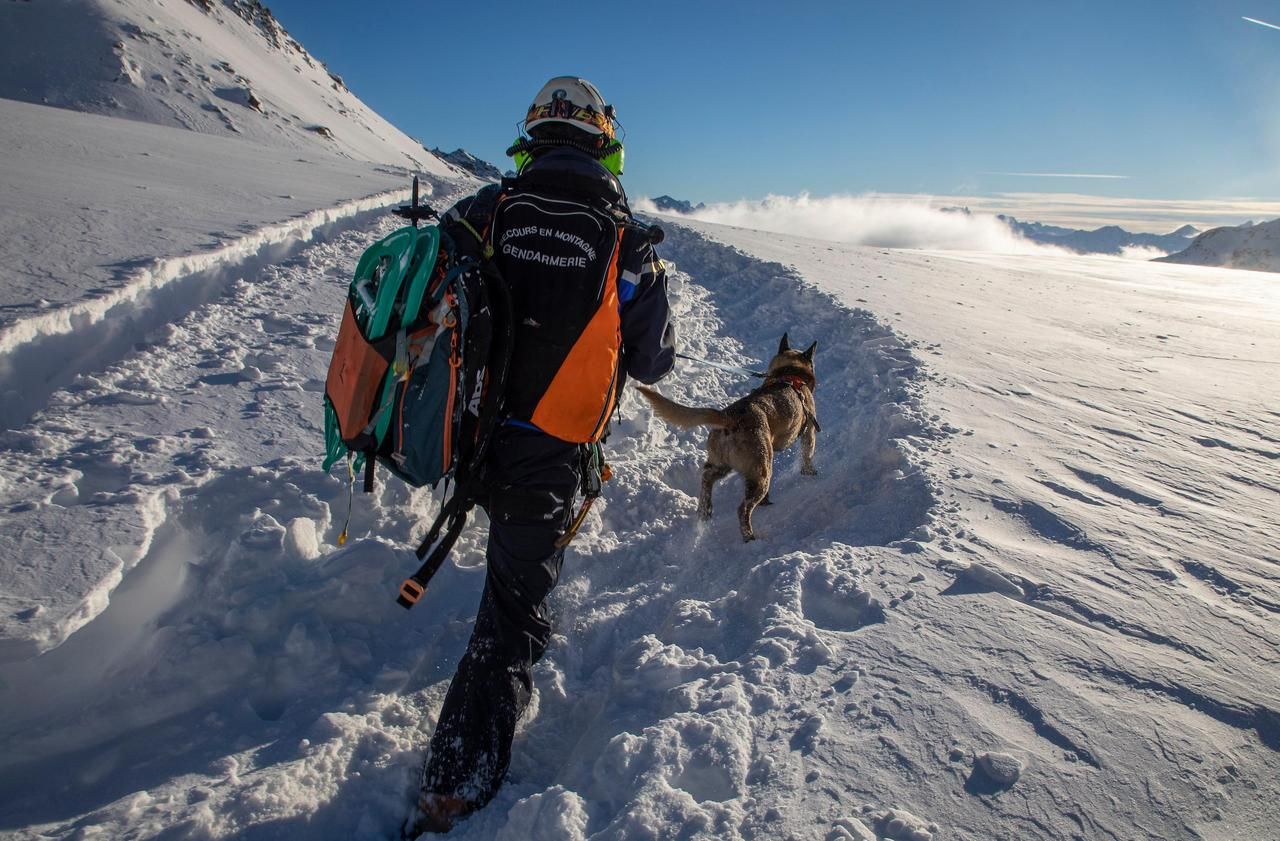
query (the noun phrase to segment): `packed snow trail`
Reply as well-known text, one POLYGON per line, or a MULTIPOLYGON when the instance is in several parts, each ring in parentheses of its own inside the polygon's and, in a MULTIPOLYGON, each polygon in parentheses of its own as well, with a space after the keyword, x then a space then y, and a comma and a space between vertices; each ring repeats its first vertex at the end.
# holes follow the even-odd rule
MULTIPOLYGON (((0 393, 6 398, 0 413, 0 428, 9 452, 18 461, 42 452, 44 439, 20 429, 33 414, 57 400, 76 403, 69 395, 88 391, 94 377, 139 348, 154 342, 195 309, 224 295, 232 284, 284 260, 314 239, 322 239, 382 217, 394 199, 407 197, 407 191, 398 190, 307 213, 289 221, 252 229, 219 247, 184 256, 139 261, 118 286, 40 315, 20 319, 0 330, 0 393)), ((34 520, 36 531, 60 533, 68 544, 49 553, 29 571, 8 563, 0 568, 0 661, 24 657, 55 647, 106 606, 111 591, 147 551, 154 528, 162 519, 158 492, 138 493, 139 512, 125 523, 115 516, 96 529, 84 522, 83 509, 65 506, 43 509, 36 500, 49 499, 46 477, 21 469, 9 500, 14 521, 0 538, 0 545, 11 558, 28 554, 27 535, 34 520), (117 529, 130 537, 120 541, 117 529)), ((63 469, 64 484, 52 490, 62 500, 88 498, 96 491, 95 476, 77 477, 63 469)), ((92 399, 132 402, 164 401, 170 395, 146 388, 152 373, 143 369, 131 394, 97 395, 92 399)), ((428 196, 440 189, 457 189, 430 178, 424 187, 428 196)), ((83 452, 69 466, 78 469, 83 452)))
MULTIPOLYGON (((3 755, 0 763, 5 829, 40 823, 96 825, 98 818, 79 818, 124 796, 180 796, 188 808, 137 822, 126 814, 108 821, 114 837, 146 837, 211 810, 190 787, 238 773, 264 746, 326 730, 365 695, 401 704, 386 688, 398 689, 426 651, 450 645, 449 623, 465 621, 464 611, 429 604, 411 619, 389 599, 406 566, 405 546, 433 503, 387 482, 376 501, 357 499, 352 531, 385 535, 324 556, 337 532, 333 512, 345 509, 346 485, 317 470, 322 437, 319 397, 342 298, 355 256, 393 224, 384 217, 377 223, 310 246, 295 258, 233 283, 226 295, 163 329, 154 342, 104 370, 81 376, 27 426, 7 435, 4 454, 10 515, 24 527, 13 543, 39 569, 41 552, 51 556, 115 542, 143 556, 122 585, 100 595, 109 605, 59 647, 37 658, 0 665, 3 755)), ((405 775, 417 758, 407 758, 369 798, 399 809, 405 775)), ((415 749, 420 711, 405 715, 405 750, 415 749)), ((331 799, 323 785, 288 814, 331 799)), ((247 807, 214 833, 246 828, 247 807)), ((232 785, 236 797, 255 797, 253 790, 232 785)), ((447 573, 438 592, 449 593, 447 573)))
POLYGON ((26 422, 55 391, 69 384, 78 373, 93 373, 120 359, 138 344, 145 342, 153 330, 161 329, 202 304, 221 296, 229 282, 281 261, 313 238, 321 238, 385 214, 390 203, 409 200, 408 190, 397 189, 305 214, 289 221, 262 226, 200 253, 146 261, 121 269, 119 284, 39 315, 28 316, 0 326, 0 393, 6 397, 0 412, 0 428, 9 429, 26 422))
MULTIPOLYGON (((794 452, 779 456, 771 506, 757 512, 758 542, 742 545, 732 511, 741 480, 721 482, 717 517, 703 525, 694 515, 704 433, 668 429, 629 393, 608 446, 616 476, 572 547, 552 603, 557 636, 536 671, 536 698, 517 735, 511 776, 495 801, 450 834, 469 839, 775 838, 1038 838, 1209 839, 1266 836, 1277 792, 1274 674, 1214 674, 1269 663, 1259 616, 1275 589, 1253 563, 1256 597, 1225 586, 1219 566, 1187 556, 1209 595, 1228 594, 1199 618, 1242 645, 1237 653, 1217 650, 1160 611, 1178 591, 1141 591, 1156 607, 1123 613, 1104 571, 1124 561, 1112 538, 1079 528, 1035 495, 1016 467, 999 461, 999 491, 974 502, 980 438, 934 411, 941 396, 955 419, 1008 410, 1035 435, 1054 428, 1041 417, 1019 415, 1017 387, 966 410, 920 358, 946 361, 938 344, 907 340, 778 263, 764 262, 690 232, 671 228, 665 248, 682 346, 690 354, 754 368, 768 359, 784 329, 796 344, 818 340, 819 477, 801 477, 794 452), (1014 769, 1015 782, 998 783, 979 767, 1014 769), (1016 546, 1024 527, 1046 559, 1016 546)), ((374 498, 356 494, 351 545, 332 547, 346 507, 346 483, 320 473, 320 393, 344 288, 359 251, 395 224, 388 220, 311 245, 285 263, 260 268, 105 370, 83 375, 4 442, 6 510, 23 524, 21 551, 57 555, 75 540, 148 548, 103 609, 55 650, 0 666, 0 834, 35 837, 383 839, 393 835, 410 796, 436 709, 469 633, 483 578, 483 514, 412 613, 393 606, 397 583, 415 566, 410 549, 435 510, 433 494, 382 481, 374 498)), ((890 299, 917 294, 874 279, 877 272, 927 282, 932 257, 833 250, 790 238, 808 275, 856 278, 890 299)), ((721 406, 755 384, 722 371, 682 363, 659 388, 684 402, 721 406)), ((1125 488, 1124 504, 1148 511, 1150 489, 1080 466, 1094 488, 1125 488)), ((1242 452, 1245 433, 1223 429, 1215 438, 1242 452)), ((1253 453, 1235 472, 1260 484, 1253 453)), ((960 356, 978 382, 982 358, 960 356)), ((1074 481, 1039 476, 1083 497, 1074 481)))
MULTIPOLYGON (((32 423, 7 435, 4 457, 20 480, 6 487, 11 512, 28 518, 22 551, 65 552, 79 526, 94 540, 143 540, 147 550, 121 585, 101 595, 107 606, 52 652, 0 666, 2 829, 59 835, 96 826, 120 838, 143 838, 179 828, 208 837, 290 837, 301 824, 325 827, 326 837, 380 837, 400 816, 441 691, 465 642, 482 578, 482 526, 467 531, 423 603, 409 615, 393 607, 395 586, 411 566, 410 545, 434 510, 432 495, 385 481, 374 499, 356 496, 351 546, 331 548, 345 507, 345 483, 318 472, 322 378, 350 268, 359 252, 394 223, 383 221, 369 229, 346 232, 232 284, 227 294, 173 323, 135 353, 56 392, 32 423)), ((484 838, 496 821, 522 827, 530 803, 579 802, 584 832, 629 832, 637 826, 742 826, 758 818, 739 802, 748 790, 754 714, 779 704, 779 692, 741 676, 785 664, 794 648, 810 670, 831 656, 804 613, 842 632, 882 619, 882 608, 837 564, 857 554, 859 546, 901 538, 923 521, 931 490, 886 436, 926 426, 911 386, 911 355, 871 318, 817 301, 791 313, 796 278, 731 254, 717 294, 673 272, 673 301, 689 351, 758 365, 788 324, 804 320, 830 372, 834 427, 821 478, 801 478, 790 456, 783 457, 775 486, 779 503, 758 518, 763 539, 726 567, 690 559, 738 539, 731 516, 697 528, 690 515, 701 444, 696 433, 673 435, 627 397, 611 445, 617 478, 575 545, 554 605, 561 633, 538 671, 539 701, 522 730, 513 777, 499 802, 466 830, 484 838), (740 700, 670 717, 666 690, 689 683, 716 682, 740 700), (666 625, 687 645, 701 640, 709 653, 688 655, 649 633, 666 625), (592 724, 566 749, 562 730, 590 713, 592 724), (750 359, 724 329, 727 319, 757 346, 750 359), (716 627, 723 612, 746 619, 732 636, 716 627), (595 760, 604 753, 622 765, 593 780, 595 760), (860 484, 850 491, 841 465, 859 465, 860 484), (727 288, 745 278, 756 289, 752 298, 727 288)), ((676 396, 715 403, 751 386, 721 372, 689 368, 667 382, 676 396)), ((731 479, 718 493, 741 492, 731 479)))

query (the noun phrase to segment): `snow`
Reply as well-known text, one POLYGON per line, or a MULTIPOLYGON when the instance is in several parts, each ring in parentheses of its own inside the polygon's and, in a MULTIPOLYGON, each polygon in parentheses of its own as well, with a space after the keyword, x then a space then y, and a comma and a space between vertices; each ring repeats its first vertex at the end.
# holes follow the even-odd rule
MULTIPOLYGON (((706 433, 671 429, 628 392, 607 447, 615 475, 570 549, 551 607, 556 635, 535 673, 536 697, 517 734, 511 775, 496 799, 449 834, 456 839, 1226 839, 1274 837, 1280 791, 1278 379, 1280 290, 1260 273, 1048 253, 893 250, 682 220, 661 244, 684 353, 750 369, 765 363, 785 330, 796 347, 817 340, 818 476, 802 476, 795 451, 778 456, 771 505, 756 512, 757 542, 742 544, 733 510, 741 479, 720 483, 716 517, 703 524, 694 512, 706 433)), ((346 285, 360 252, 397 223, 378 209, 401 199, 411 163, 276 143, 0 99, 4 411, 0 445, 0 834, 6 838, 394 839, 449 679, 468 637, 484 577, 482 512, 413 612, 393 604, 438 499, 386 479, 351 501, 351 542, 335 547, 349 504, 347 477, 323 474, 321 391, 346 285)), ((203 45, 224 28, 262 52, 253 4, 128 2, 69 25, 67 32, 176 19, 203 45)), ((723 369, 682 362, 660 390, 685 403, 723 406, 754 384, 723 369)), ((432 202, 441 206, 477 185, 426 173, 432 202)), ((279 88, 253 77, 266 108, 292 112, 279 88)), ((172 23, 146 27, 175 52, 172 23)), ((0 15, 40 14, 41 4, 14 3, 0 15)), ((240 73, 253 64, 218 48, 240 73)), ((308 64, 279 36, 287 60, 308 64)))
MULTIPOLYGON (((819 477, 801 477, 795 454, 781 456, 772 506, 757 514, 758 542, 742 545, 727 506, 707 525, 694 517, 702 434, 670 430, 629 394, 609 447, 616 476, 573 547, 553 603, 557 635, 537 671, 537 698, 518 735, 511 777, 493 804, 454 830, 455 838, 878 837, 1266 837, 1277 780, 1273 464, 1264 363, 1277 360, 1276 301, 1253 274, 1089 259, 891 252, 702 225, 737 251, 673 226, 663 253, 674 263, 672 295, 687 352, 733 364, 761 365, 785 328, 796 342, 818 340, 819 477), (981 754, 1003 754, 1023 768, 1012 786, 977 770, 981 754)), ((119 585, 101 586, 102 611, 50 651, 22 653, 1 668, 0 827, 19 838, 95 831, 111 836, 387 838, 403 813, 430 726, 466 637, 482 579, 483 515, 412 614, 391 604, 435 500, 389 482, 355 501, 351 544, 333 546, 346 506, 345 482, 319 473, 319 392, 346 278, 359 251, 393 224, 373 218, 238 277, 223 295, 173 319, 151 343, 53 393, 40 413, 6 437, 6 558, 27 558, 26 570, 82 555, 79 528, 138 557, 119 585)), ((714 368, 683 364, 662 390, 688 402, 723 403, 751 385, 714 368)), ((5 616, 38 615, 43 597, 11 598, 5 616)), ((731 478, 716 493, 731 500, 742 486, 731 478)))
MULTIPOLYGON (((7 244, 0 323, 0 422, 14 431, 63 389, 85 392, 85 374, 96 374, 171 328, 172 321, 223 295, 241 276, 287 258, 309 240, 330 236, 408 198, 406 170, 323 157, 298 158, 296 152, 130 121, 0 100, 0 132, 7 150, 0 174, 9 201, 0 211, 0 235, 7 244), (77 138, 94 136, 91 149, 77 138)), ((7 552, 30 555, 26 565, 0 566, 1 605, 22 605, 0 615, 0 657, 47 651, 101 612, 126 572, 146 556, 164 511, 156 493, 136 494, 136 509, 128 516, 91 516, 82 508, 31 511, 29 518, 40 531, 59 535, 59 546, 26 550, 27 532, 8 529, 0 538, 7 552), (27 609, 31 600, 40 600, 38 612, 27 609)), ((50 499, 91 502, 106 490, 98 476, 128 476, 127 458, 96 444, 74 454, 50 499)), ((98 401, 164 407, 166 398, 147 387, 155 373, 143 370, 126 388, 92 396, 98 401)), ((54 447, 47 435, 9 432, 8 448, 17 458, 13 469, 27 480, 42 480, 23 462, 54 447)), ((427 178, 423 195, 458 189, 459 182, 427 178)), ((250 360, 237 377, 260 380, 268 361, 250 360)), ((37 504, 15 488, 11 507, 37 504)))
POLYGON ((0 207, 0 236, 6 244, 5 282, 0 289, 0 329, 12 329, 13 322, 118 290, 159 259, 214 250, 244 240, 247 234, 353 199, 406 190, 408 169, 374 165, 146 124, 0 99, 0 141, 5 151, 0 166, 0 186, 7 200, 0 207))
MULTIPOLYGON (((369 108, 279 26, 266 8, 254 0, 43 0, 39 2, 12 2, 0 7, 0 97, 226 137, 244 138, 262 145, 411 168, 446 177, 450 170, 422 147, 369 108)), ((87 145, 92 145, 92 133, 74 135, 87 145)))

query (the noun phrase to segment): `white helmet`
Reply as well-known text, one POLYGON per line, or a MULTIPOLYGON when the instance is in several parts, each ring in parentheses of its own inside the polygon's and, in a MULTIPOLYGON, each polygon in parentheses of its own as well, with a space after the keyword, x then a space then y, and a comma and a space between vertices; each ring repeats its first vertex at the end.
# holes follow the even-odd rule
POLYGON ((529 130, 541 125, 551 123, 563 123, 596 136, 602 135, 608 139, 613 139, 615 134, 613 106, 607 104, 595 86, 587 80, 571 76, 560 76, 551 79, 541 89, 530 107, 525 120, 525 129, 529 130))

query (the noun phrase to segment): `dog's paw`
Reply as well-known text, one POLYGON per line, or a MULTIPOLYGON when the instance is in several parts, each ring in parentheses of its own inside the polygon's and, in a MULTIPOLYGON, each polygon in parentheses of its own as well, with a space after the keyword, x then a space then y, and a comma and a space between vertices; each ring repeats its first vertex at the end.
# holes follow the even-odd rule
POLYGON ((759 505, 765 506, 774 504, 769 495, 768 494, 760 501, 759 505))
POLYGON ((816 467, 810 466, 803 466, 801 470, 802 475, 811 476, 818 476, 818 471, 816 467))
POLYGON ((757 539, 753 532, 750 534, 744 534, 743 539, 744 543, 748 543, 753 541, 757 539))

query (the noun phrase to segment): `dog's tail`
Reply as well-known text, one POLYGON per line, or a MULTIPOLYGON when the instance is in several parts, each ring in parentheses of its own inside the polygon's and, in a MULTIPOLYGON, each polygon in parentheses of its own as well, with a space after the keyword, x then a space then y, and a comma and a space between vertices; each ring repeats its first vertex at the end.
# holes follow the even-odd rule
POLYGON ((682 427, 710 426, 723 428, 729 426, 730 420, 723 411, 712 408, 699 408, 686 406, 672 401, 654 390, 643 386, 637 386, 637 390, 651 403, 656 415, 671 424, 682 427))

